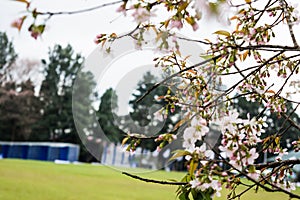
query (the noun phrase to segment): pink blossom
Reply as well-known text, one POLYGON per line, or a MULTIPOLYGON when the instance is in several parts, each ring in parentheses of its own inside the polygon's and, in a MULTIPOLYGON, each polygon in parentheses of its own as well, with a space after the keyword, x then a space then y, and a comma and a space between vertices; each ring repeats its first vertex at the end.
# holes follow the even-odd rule
POLYGON ((248 173, 247 175, 251 178, 255 180, 258 180, 260 176, 261 175, 257 172, 252 172, 254 173, 248 173))
MULTIPOLYGON (((176 43, 177 41, 177 37, 176 36, 172 36, 172 42, 176 43)), ((185 89, 184 92, 186 92, 185 89)))
POLYGON ((237 111, 235 110, 234 110, 230 112, 229 111, 228 115, 222 117, 220 123, 222 131, 222 133, 226 132, 227 129, 230 132, 235 132, 236 128, 235 129, 235 124, 242 123, 243 121, 242 119, 238 118, 238 114, 239 115, 237 111))
POLYGON ((183 28, 183 24, 181 20, 171 20, 170 27, 171 28, 175 28, 179 29, 183 28))
POLYGON ((164 118, 162 114, 162 110, 158 110, 158 111, 154 113, 154 119, 157 120, 161 122, 165 119, 164 118))
POLYGON ((157 145, 156 151, 159 152, 161 151, 161 148, 158 146, 157 145))
POLYGON ((197 118, 193 118, 191 122, 191 126, 195 128, 196 134, 198 134, 198 139, 201 140, 202 140, 202 136, 203 137, 209 132, 209 128, 205 125, 207 124, 206 120, 202 118, 198 119, 197 118))
POLYGON ((135 21, 138 23, 142 23, 149 20, 151 16, 152 16, 154 15, 150 13, 150 11, 143 7, 138 7, 138 9, 137 7, 132 15, 133 16, 135 21))
POLYGON ((99 44, 100 42, 100 40, 96 38, 95 37, 94 42, 95 44, 99 44))
POLYGON ((210 183, 204 183, 200 185, 199 188, 201 191, 204 191, 211 187, 210 183))
POLYGON ((105 35, 103 34, 99 34, 95 36, 97 37, 95 38, 99 39, 103 37, 105 35))
POLYGON ((240 160, 235 157, 232 157, 229 162, 233 167, 240 171, 242 171, 243 168, 242 163, 240 160))
POLYGON ((207 12, 210 10, 209 5, 207 0, 195 0, 194 3, 193 7, 198 11, 196 12, 202 12, 200 11, 207 12))
POLYGON ((220 181, 216 180, 212 180, 211 184, 211 188, 216 191, 215 195, 218 197, 222 196, 221 195, 220 191, 222 190, 222 185, 220 181))
POLYGON ((200 183, 198 179, 195 179, 189 182, 189 183, 191 186, 191 188, 198 188, 196 187, 200 186, 201 183, 200 183))
POLYGON ((253 149, 250 149, 249 153, 250 155, 251 156, 247 158, 247 164, 251 165, 254 164, 255 159, 257 159, 259 155, 256 151, 256 148, 251 148, 253 149))
POLYGON ((196 22, 192 25, 193 31, 196 31, 199 27, 199 26, 196 22))
POLYGON ((281 160, 283 159, 281 158, 285 155, 288 155, 287 149, 286 148, 282 149, 279 149, 279 148, 275 150, 274 154, 278 154, 278 157, 277 155, 276 159, 281 160))
POLYGON ((124 3, 122 6, 121 4, 121 6, 117 8, 116 12, 119 12, 124 14, 125 17, 126 15, 126 11, 124 3))

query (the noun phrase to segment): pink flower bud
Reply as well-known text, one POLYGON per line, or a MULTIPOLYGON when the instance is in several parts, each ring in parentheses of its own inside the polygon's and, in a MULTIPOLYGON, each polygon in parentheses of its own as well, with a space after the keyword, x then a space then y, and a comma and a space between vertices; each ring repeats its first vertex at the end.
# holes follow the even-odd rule
POLYGON ((157 152, 160 152, 161 150, 162 149, 158 146, 156 149, 157 152))
POLYGON ((196 31, 199 27, 197 23, 194 23, 192 26, 193 30, 196 31))

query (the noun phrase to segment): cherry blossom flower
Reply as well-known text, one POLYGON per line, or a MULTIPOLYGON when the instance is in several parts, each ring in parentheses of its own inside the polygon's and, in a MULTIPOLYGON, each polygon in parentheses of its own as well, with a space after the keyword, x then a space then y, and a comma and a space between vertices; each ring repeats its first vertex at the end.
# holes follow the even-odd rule
POLYGON ((175 28, 179 29, 183 28, 183 24, 181 20, 171 20, 170 22, 170 26, 169 24, 170 28, 175 28))
POLYGON ((191 122, 191 126, 195 128, 196 134, 198 134, 198 139, 201 140, 202 140, 202 137, 206 135, 209 131, 209 128, 205 125, 207 124, 206 120, 202 119, 204 118, 196 119, 198 118, 193 118, 191 122))
POLYGON ((192 25, 193 31, 194 31, 198 30, 199 26, 196 22, 192 25))
POLYGON ((211 184, 211 188, 216 191, 215 195, 218 197, 222 196, 221 195, 220 191, 222 190, 222 185, 220 181, 216 180, 212 180, 211 184))
POLYGON ((189 182, 189 183, 191 186, 191 188, 195 188, 199 187, 201 183, 200 183, 198 179, 195 179, 189 182))
POLYGON ((142 23, 149 20, 151 16, 155 16, 154 15, 150 13, 150 11, 143 7, 138 7, 138 9, 137 7, 132 15, 133 16, 135 21, 138 23, 142 23))
MULTIPOLYGON (((211 180, 211 182, 207 182, 203 183, 199 182, 199 180, 197 179, 195 179, 189 182, 191 186, 191 188, 194 188, 199 190, 204 191, 208 190, 210 188, 215 191, 215 194, 212 196, 216 195, 218 197, 222 196, 221 195, 220 191, 222 190, 222 183, 218 180, 211 180)), ((212 179, 211 177, 210 179, 212 179)))
POLYGON ((228 158, 232 158, 235 151, 236 152, 238 149, 238 147, 236 146, 230 148, 222 146, 219 147, 220 151, 224 152, 227 157, 228 158))
POLYGON ((220 123, 221 129, 223 133, 227 130, 231 132, 234 132, 235 131, 235 127, 234 124, 242 123, 243 121, 242 119, 238 118, 239 115, 237 111, 235 110, 233 110, 229 112, 228 115, 223 116, 219 123, 220 123))
POLYGON ((160 122, 164 121, 164 116, 163 118, 162 110, 159 110, 155 112, 154 115, 154 119, 160 121, 160 122))
POLYGON ((236 169, 240 171, 242 171, 243 168, 242 163, 238 157, 231 157, 229 163, 236 169))
POLYGON ((123 13, 124 16, 126 16, 126 9, 124 3, 123 5, 119 6, 116 11, 122 13, 123 13))
POLYGON ((206 0, 194 0, 194 4, 193 7, 199 12, 203 11, 204 12, 208 12, 210 8, 209 7, 208 1, 206 0))
POLYGON ((254 172, 248 173, 247 175, 251 178, 255 180, 258 180, 260 176, 259 171, 257 170, 254 172))
POLYGON ((278 154, 278 157, 277 155, 276 160, 282 160, 282 158, 284 155, 288 155, 287 149, 286 148, 282 149, 278 149, 280 148, 276 149, 276 152, 275 150, 274 154, 278 154))
POLYGON ((247 163, 245 164, 250 165, 254 164, 254 161, 258 158, 259 154, 256 152, 256 148, 252 148, 252 150, 251 148, 249 152, 250 156, 250 157, 247 158, 247 163))

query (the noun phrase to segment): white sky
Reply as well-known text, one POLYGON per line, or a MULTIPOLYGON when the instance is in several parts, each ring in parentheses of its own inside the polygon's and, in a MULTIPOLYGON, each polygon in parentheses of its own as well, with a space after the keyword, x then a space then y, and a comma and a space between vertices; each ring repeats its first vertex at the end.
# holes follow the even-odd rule
MULTIPOLYGON (((115 11, 119 5, 115 5, 86 13, 71 15, 54 16, 47 23, 46 29, 42 37, 36 40, 32 38, 27 30, 31 21, 25 21, 23 28, 19 33, 17 29, 11 27, 11 22, 24 14, 25 4, 9 0, 0 0, 0 7, 1 18, 0 25, 0 31, 5 31, 13 41, 16 50, 20 58, 42 59, 48 57, 49 47, 53 47, 56 44, 66 45, 71 44, 75 51, 87 57, 95 50, 96 46, 93 41, 96 35, 100 33, 110 33, 114 32, 120 34, 130 31, 135 27, 135 23, 132 23, 132 17, 125 17, 121 14, 115 11)), ((99 87, 100 94, 102 93, 109 87, 113 86, 121 88, 117 91, 120 101, 119 107, 124 108, 119 111, 125 115, 128 111, 126 105, 128 101, 123 99, 128 99, 133 88, 141 77, 143 73, 137 68, 148 66, 149 69, 153 57, 149 53, 144 52, 136 54, 134 53, 129 54, 114 63, 117 65, 122 62, 122 68, 118 68, 113 66, 111 68, 104 77, 99 87), (124 84, 124 79, 129 81, 124 84), (130 83, 128 78, 125 77, 130 76, 130 83), (120 80, 123 84, 119 84, 120 80), (126 91, 124 85, 127 87, 126 91)), ((110 2, 113 2, 106 0, 102 1, 94 0, 33 0, 30 6, 36 7, 41 11, 68 11, 79 10, 110 2)), ((204 19, 202 27, 200 24, 200 29, 206 30, 200 34, 209 36, 214 30, 214 26, 208 25, 204 19)), ((190 27, 183 32, 190 37, 196 37, 198 33, 193 32, 190 27)))

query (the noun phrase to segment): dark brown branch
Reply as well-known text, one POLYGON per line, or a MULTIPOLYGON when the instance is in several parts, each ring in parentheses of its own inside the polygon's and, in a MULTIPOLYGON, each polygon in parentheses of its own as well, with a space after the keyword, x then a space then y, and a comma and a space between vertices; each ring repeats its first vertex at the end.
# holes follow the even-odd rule
POLYGON ((275 168, 281 165, 285 166, 287 165, 291 165, 300 164, 300 159, 295 159, 297 160, 290 160, 276 161, 268 163, 262 164, 257 164, 253 165, 257 168, 256 169, 260 170, 264 168, 275 168))
MULTIPOLYGON (((297 55, 294 55, 287 57, 283 59, 279 59, 275 61, 270 61, 269 64, 273 64, 283 61, 298 57, 300 56, 300 54, 295 54, 297 55)), ((253 66, 252 66, 245 69, 239 71, 242 72, 249 71, 249 70, 257 68, 261 66, 261 64, 253 66)), ((238 72, 230 72, 226 73, 219 74, 217 75, 221 75, 223 76, 235 74, 240 73, 238 72)))
POLYGON ((151 179, 143 178, 139 176, 131 174, 126 172, 123 172, 121 173, 132 178, 145 182, 149 183, 153 183, 165 185, 186 185, 189 183, 185 182, 177 182, 163 181, 151 179))
POLYGON ((234 49, 245 50, 257 50, 274 51, 278 51, 282 50, 291 51, 300 51, 300 49, 297 45, 296 47, 294 46, 290 46, 274 45, 269 45, 265 44, 267 45, 259 45, 243 46, 245 47, 241 46, 227 46, 234 49))

